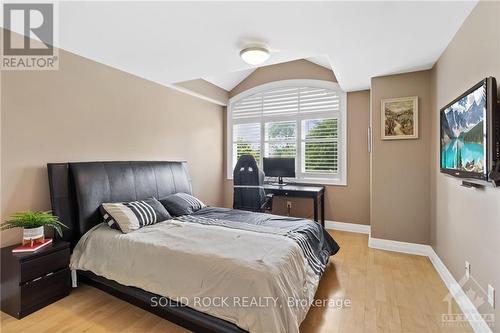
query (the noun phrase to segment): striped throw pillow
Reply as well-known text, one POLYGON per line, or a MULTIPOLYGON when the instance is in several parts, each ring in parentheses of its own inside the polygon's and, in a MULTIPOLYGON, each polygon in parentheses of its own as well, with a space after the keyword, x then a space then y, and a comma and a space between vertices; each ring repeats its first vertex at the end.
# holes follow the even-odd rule
POLYGON ((141 228, 145 226, 171 219, 170 215, 163 205, 159 201, 154 198, 150 198, 145 200, 119 203, 103 203, 100 207, 100 211, 106 223, 113 228, 121 230, 124 234, 141 228))
POLYGON ((207 206, 203 202, 196 198, 188 194, 184 193, 177 193, 168 196, 165 198, 159 200, 171 214, 175 216, 189 215, 207 206))

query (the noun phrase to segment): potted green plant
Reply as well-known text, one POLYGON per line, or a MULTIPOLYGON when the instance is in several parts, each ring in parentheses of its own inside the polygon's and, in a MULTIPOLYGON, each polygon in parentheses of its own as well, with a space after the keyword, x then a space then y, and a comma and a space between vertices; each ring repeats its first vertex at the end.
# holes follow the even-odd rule
POLYGON ((62 227, 67 228, 67 226, 62 223, 57 216, 53 215, 50 211, 26 211, 24 212, 18 212, 14 214, 4 223, 0 225, 0 230, 4 230, 18 227, 23 229, 23 239, 22 244, 30 243, 31 245, 35 242, 44 240, 44 226, 50 226, 54 228, 58 234, 62 237, 62 227))

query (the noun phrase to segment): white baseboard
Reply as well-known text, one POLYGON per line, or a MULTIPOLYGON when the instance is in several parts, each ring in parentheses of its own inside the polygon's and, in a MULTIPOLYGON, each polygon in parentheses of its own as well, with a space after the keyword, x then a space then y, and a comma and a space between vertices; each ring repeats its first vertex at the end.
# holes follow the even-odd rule
POLYGON ((471 301, 467 296, 464 291, 430 245, 419 244, 373 238, 370 235, 369 240, 369 247, 372 248, 397 252, 424 256, 428 257, 441 278, 463 313, 474 320, 469 320, 469 324, 476 333, 492 333, 491 329, 485 321, 481 319, 481 315, 471 301))
POLYGON ((428 245, 404 242, 389 240, 384 239, 374 238, 370 236, 369 241, 368 247, 372 248, 391 251, 424 256, 429 256, 432 249, 432 247, 428 245))
POLYGON ((492 331, 488 324, 482 319, 481 315, 455 279, 430 245, 411 243, 375 238, 370 236, 370 225, 365 225, 332 221, 325 221, 325 228, 350 232, 369 234, 369 247, 372 248, 384 250, 424 256, 428 257, 441 278, 463 313, 474 320, 469 320, 469 324, 476 333, 491 333, 492 331))
POLYGON ((434 267, 447 287, 450 293, 453 297, 464 314, 475 320, 469 320, 469 324, 476 333, 492 333, 490 326, 483 320, 480 313, 466 294, 460 285, 455 279, 431 246, 430 252, 428 256, 434 267))
POLYGON ((325 223, 325 227, 326 229, 330 229, 344 231, 357 233, 370 234, 370 226, 366 225, 351 223, 339 222, 326 220, 325 223))

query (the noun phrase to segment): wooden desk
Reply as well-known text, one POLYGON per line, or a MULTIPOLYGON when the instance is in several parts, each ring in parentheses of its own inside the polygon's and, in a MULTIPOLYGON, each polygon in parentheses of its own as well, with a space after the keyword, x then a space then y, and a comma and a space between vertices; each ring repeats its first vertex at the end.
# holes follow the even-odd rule
POLYGON ((321 220, 319 221, 324 228, 325 224, 324 203, 324 198, 325 186, 317 185, 295 184, 288 184, 283 186, 273 185, 267 183, 263 185, 266 193, 270 193, 277 196, 311 198, 313 199, 314 211, 314 220, 318 223, 318 212, 320 211, 321 216, 321 220))

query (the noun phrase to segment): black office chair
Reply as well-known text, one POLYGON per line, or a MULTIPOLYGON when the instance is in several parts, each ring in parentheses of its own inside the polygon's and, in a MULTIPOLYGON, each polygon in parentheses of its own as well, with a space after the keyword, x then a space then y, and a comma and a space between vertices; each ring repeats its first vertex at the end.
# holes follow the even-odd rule
POLYGON ((264 174, 258 167, 255 158, 251 155, 242 155, 238 160, 233 172, 234 193, 233 198, 233 208, 243 210, 258 212, 263 212, 272 210, 272 194, 266 195, 265 191, 263 187, 264 181, 264 174))

